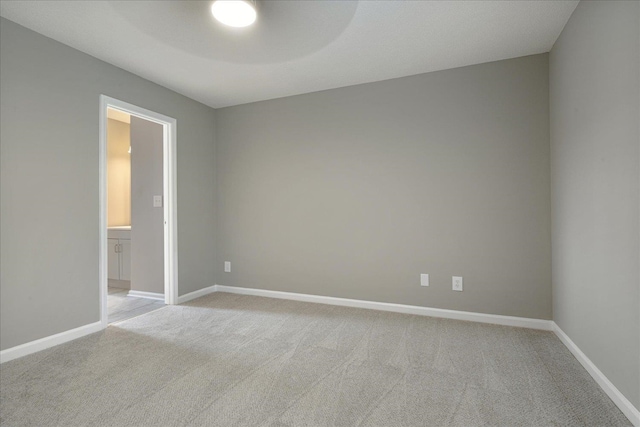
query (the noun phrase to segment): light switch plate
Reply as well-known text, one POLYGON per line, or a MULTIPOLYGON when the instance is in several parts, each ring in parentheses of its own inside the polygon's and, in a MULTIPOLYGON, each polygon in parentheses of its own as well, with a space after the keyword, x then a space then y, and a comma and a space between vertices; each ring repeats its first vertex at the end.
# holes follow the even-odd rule
POLYGON ((420 274, 420 285, 426 287, 430 286, 429 285, 429 274, 420 274))
POLYGON ((160 195, 154 195, 153 198, 153 207, 162 207, 162 196, 160 195))

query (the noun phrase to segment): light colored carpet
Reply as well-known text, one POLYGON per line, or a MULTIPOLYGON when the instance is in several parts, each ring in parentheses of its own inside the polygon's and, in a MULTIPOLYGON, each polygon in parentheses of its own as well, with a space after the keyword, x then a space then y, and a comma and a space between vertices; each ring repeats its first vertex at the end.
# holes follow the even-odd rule
POLYGON ((217 293, 181 306, 169 306, 109 327, 104 331, 0 366, 0 423, 5 426, 446 426, 498 425, 503 426, 611 426, 631 425, 553 333, 532 330, 273 299, 217 293))

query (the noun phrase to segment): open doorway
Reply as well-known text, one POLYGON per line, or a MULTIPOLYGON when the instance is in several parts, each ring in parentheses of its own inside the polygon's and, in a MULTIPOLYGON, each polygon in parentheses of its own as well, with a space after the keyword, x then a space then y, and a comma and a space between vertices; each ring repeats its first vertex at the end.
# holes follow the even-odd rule
POLYGON ((175 160, 176 156, 176 120, 148 110, 102 95, 100 101, 100 311, 103 326, 148 312, 169 304, 175 304, 177 297, 177 249, 175 160))

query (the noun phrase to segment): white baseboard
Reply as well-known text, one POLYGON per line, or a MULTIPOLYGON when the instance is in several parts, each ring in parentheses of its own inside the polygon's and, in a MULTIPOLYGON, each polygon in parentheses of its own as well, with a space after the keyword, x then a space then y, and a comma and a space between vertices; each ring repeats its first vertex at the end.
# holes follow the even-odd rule
POLYGON ((147 292, 143 291, 130 290, 127 294, 127 296, 139 298, 145 298, 149 299, 165 301, 165 297, 164 294, 160 293, 147 292))
POLYGON ((100 321, 86 325, 50 336, 0 351, 0 363, 4 363, 17 358, 21 357, 47 349, 99 331, 104 329, 104 325, 100 321))
POLYGON ((211 286, 207 287, 178 297, 178 305, 194 299, 207 295, 211 293, 216 292, 216 284, 211 286))
POLYGON ((631 422, 635 427, 640 427, 640 412, 611 382, 596 366, 579 348, 557 324, 553 321, 553 330, 558 337, 582 365, 598 384, 631 422))
POLYGON ((547 320, 488 314, 416 306, 360 300, 323 296, 295 293, 248 288, 215 285, 215 291, 231 293, 266 297, 342 306, 370 309, 392 312, 468 321, 551 331, 553 323, 551 320, 547 320))

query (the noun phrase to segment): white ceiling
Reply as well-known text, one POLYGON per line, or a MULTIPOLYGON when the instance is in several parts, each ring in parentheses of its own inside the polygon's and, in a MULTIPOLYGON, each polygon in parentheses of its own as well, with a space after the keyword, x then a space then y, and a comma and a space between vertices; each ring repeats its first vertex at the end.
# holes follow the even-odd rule
POLYGON ((523 0, 475 1, 416 1, 400 0, 358 1, 258 0, 258 20, 254 26, 242 29, 226 27, 214 20, 210 12, 210 1, 0 1, 0 15, 17 23, 215 108, 346 86, 545 52, 550 50, 579 1, 527 1, 523 0))

